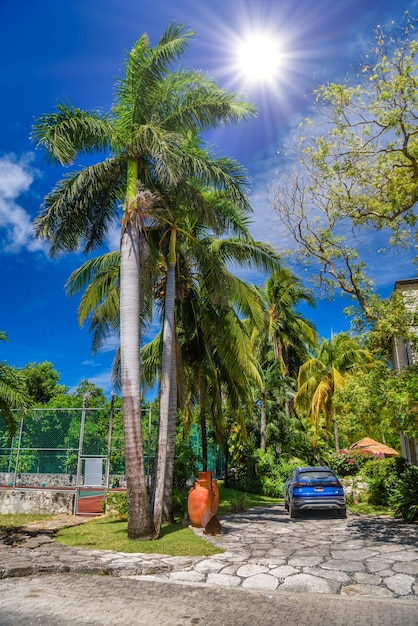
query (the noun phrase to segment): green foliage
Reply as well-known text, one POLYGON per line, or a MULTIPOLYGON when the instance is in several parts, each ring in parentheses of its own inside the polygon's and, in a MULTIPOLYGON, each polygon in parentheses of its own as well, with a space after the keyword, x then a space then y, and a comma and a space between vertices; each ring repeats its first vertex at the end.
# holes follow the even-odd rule
POLYGON ((173 488, 172 497, 174 514, 183 517, 187 509, 187 501, 188 491, 186 485, 186 481, 190 478, 196 476, 200 459, 190 447, 177 439, 175 453, 173 479, 173 488))
POLYGON ((408 466, 401 475, 399 480, 394 487, 391 494, 390 503, 395 509, 395 516, 403 518, 406 522, 414 522, 418 521, 418 466, 408 466))
POLYGON ((232 513, 240 513, 246 511, 249 507, 249 501, 247 493, 234 493, 230 499, 230 509, 232 513))
POLYGON ((115 552, 130 553, 163 554, 173 556, 208 556, 222 551, 194 533, 187 528, 183 528, 181 522, 164 526, 162 528, 160 537, 154 541, 145 541, 128 539, 127 522, 108 515, 89 521, 83 524, 66 528, 59 531, 56 538, 58 542, 66 545, 99 550, 111 550, 115 552))
POLYGON ((339 425, 348 435, 351 441, 355 441, 365 435, 380 440, 384 433, 386 443, 395 448, 399 446, 399 430, 412 439, 418 437, 418 422, 417 418, 418 404, 418 365, 412 366, 400 371, 394 371, 390 369, 382 362, 377 361, 375 366, 360 377, 356 375, 347 376, 344 388, 339 390, 336 405, 339 425))
POLYGON ((248 460, 247 466, 240 469, 230 485, 238 490, 261 494, 266 496, 279 498, 283 496, 283 485, 284 481, 294 468, 301 463, 301 459, 295 459, 287 460, 270 448, 264 453, 259 449, 255 449, 252 455, 248 460))
POLYGON ((401 458, 393 457, 379 460, 371 460, 364 464, 361 474, 362 478, 368 483, 368 502, 373 505, 388 506, 391 501, 393 492, 398 484, 402 481, 402 477, 405 467, 405 461, 401 458))
POLYGON ((369 352, 361 348, 359 344, 346 333, 340 333, 332 336, 329 341, 324 339, 319 346, 316 356, 308 360, 300 367, 298 377, 298 390, 294 400, 296 409, 300 414, 309 416, 315 428, 315 436, 319 436, 321 424, 321 417, 325 416, 325 429, 330 433, 331 419, 334 415, 334 396, 338 390, 344 387, 347 375, 354 372, 359 373, 373 366, 373 357, 369 352))
MULTIPOLYGON (((392 24, 385 33, 379 26, 375 32, 376 40, 371 45, 358 72, 341 80, 339 84, 327 82, 316 90, 318 116, 300 123, 298 144, 291 135, 292 145, 283 147, 286 157, 295 164, 293 170, 285 162, 280 169, 282 173, 275 192, 273 205, 287 233, 298 244, 291 249, 304 262, 316 265, 311 275, 328 294, 337 289, 357 301, 366 320, 377 319, 369 303, 375 286, 369 277, 365 260, 360 257, 361 247, 352 244, 360 234, 366 235, 371 246, 378 241, 380 250, 368 247, 368 257, 373 258, 395 246, 413 249, 414 244, 413 227, 418 219, 415 209, 418 198, 418 163, 416 145, 418 96, 417 85, 418 68, 415 20, 406 15, 404 26, 392 24), (379 231, 379 238, 373 238, 373 231, 379 231)), ((386 334, 382 327, 381 339, 386 334)))
POLYGON ((269 449, 265 454, 261 450, 257 451, 256 458, 257 458, 256 469, 257 473, 260 478, 261 487, 263 495, 279 497, 283 497, 283 485, 285 480, 291 472, 299 463, 297 460, 289 461, 276 454, 273 450, 269 449))
POLYGON ((370 298, 368 305, 372 314, 373 322, 366 323, 361 318, 358 311, 352 307, 346 312, 353 315, 352 326, 355 332, 360 333, 367 331, 366 340, 366 346, 372 353, 390 361, 394 339, 402 339, 404 343, 408 343, 417 348, 418 336, 415 329, 418 325, 418 312, 415 308, 411 295, 396 291, 385 299, 381 299, 376 295, 370 298))
POLYGON ((110 513, 117 512, 121 519, 127 519, 128 513, 128 500, 126 492, 110 492, 106 494, 104 505, 105 512, 110 513))
POLYGON ((365 450, 348 450, 345 452, 339 452, 329 455, 327 462, 327 465, 339 476, 353 476, 359 473, 363 466, 370 461, 373 461, 376 457, 372 452, 365 450))
POLYGON ((175 458, 173 480, 173 485, 178 488, 185 489, 187 480, 192 477, 196 476, 200 459, 196 453, 186 444, 177 439, 175 451, 175 458))
MULTIPOLYGON (((9 366, 5 362, 0 362, 0 417, 7 429, 9 437, 13 437, 16 432, 16 423, 13 409, 19 408, 25 410, 29 402, 24 377, 15 369, 9 366)), ((0 331, 0 341, 7 341, 7 336, 4 331, 0 331)))
POLYGON ((38 404, 44 404, 51 400, 54 396, 68 392, 68 388, 58 384, 60 379, 60 375, 55 369, 52 363, 46 361, 42 363, 31 362, 24 367, 22 371, 26 380, 27 391, 33 403, 38 404))

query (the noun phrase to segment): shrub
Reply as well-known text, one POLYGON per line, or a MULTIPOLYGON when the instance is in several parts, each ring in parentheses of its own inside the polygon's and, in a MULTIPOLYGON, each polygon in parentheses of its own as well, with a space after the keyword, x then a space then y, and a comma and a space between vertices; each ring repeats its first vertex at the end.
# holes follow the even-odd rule
POLYGON ((405 468, 405 461, 401 458, 393 457, 379 460, 371 460, 364 464, 361 475, 368 484, 368 502, 374 505, 389 506, 392 494, 398 483, 405 468))
POLYGON ((395 510, 395 516, 403 518, 406 522, 414 522, 418 520, 418 466, 411 466, 406 468, 400 477, 391 495, 390 501, 395 510))
POLYGON ((248 509, 249 503, 248 496, 245 494, 238 494, 234 493, 230 499, 230 508, 231 512, 236 513, 240 513, 245 511, 248 509))
POLYGON ((353 476, 359 473, 363 466, 370 460, 376 460, 376 456, 372 452, 363 450, 346 450, 348 451, 334 453, 330 455, 328 465, 339 477, 348 476, 353 476))
POLYGON ((114 512, 118 513, 121 519, 127 519, 128 515, 128 501, 126 492, 118 492, 116 493, 108 493, 105 499, 104 506, 106 513, 110 513, 114 512))
POLYGON ((268 449, 265 453, 258 449, 254 451, 246 470, 240 470, 230 483, 235 489, 277 498, 283 497, 283 486, 285 480, 294 468, 299 464, 297 458, 292 462, 284 459, 277 454, 273 449, 268 449))
POLYGON ((177 440, 176 444, 174 468, 173 481, 173 491, 172 495, 173 511, 174 515, 183 517, 187 510, 187 506, 188 490, 186 484, 187 480, 192 477, 196 476, 198 464, 200 459, 190 447, 177 440))

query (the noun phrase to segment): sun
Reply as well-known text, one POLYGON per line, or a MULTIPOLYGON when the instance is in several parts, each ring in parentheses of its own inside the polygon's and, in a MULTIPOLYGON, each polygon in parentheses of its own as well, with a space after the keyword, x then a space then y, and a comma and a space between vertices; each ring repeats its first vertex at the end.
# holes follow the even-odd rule
POLYGON ((258 34, 247 37, 239 43, 237 51, 237 65, 240 72, 244 78, 250 81, 267 82, 274 80, 278 75, 281 65, 283 57, 279 42, 276 38, 266 35, 258 34))

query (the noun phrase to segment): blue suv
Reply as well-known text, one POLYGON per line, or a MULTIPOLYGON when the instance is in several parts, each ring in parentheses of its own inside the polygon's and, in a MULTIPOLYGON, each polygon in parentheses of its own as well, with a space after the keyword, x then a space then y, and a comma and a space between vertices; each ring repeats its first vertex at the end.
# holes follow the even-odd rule
POLYGON ((285 482, 284 487, 284 506, 289 512, 291 518, 297 517, 299 512, 305 510, 335 510, 339 512, 340 517, 346 517, 346 501, 343 487, 333 471, 326 467, 297 467, 285 482))

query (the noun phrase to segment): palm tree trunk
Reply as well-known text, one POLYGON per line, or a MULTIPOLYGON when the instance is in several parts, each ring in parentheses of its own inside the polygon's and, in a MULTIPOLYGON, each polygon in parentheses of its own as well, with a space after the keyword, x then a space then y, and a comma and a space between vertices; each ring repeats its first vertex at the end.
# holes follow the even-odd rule
POLYGON ((152 501, 154 522, 157 535, 159 535, 163 517, 164 488, 165 484, 167 464, 167 453, 169 432, 170 388, 172 384, 172 371, 174 342, 175 338, 174 327, 175 283, 175 253, 176 231, 173 227, 170 239, 170 249, 166 284, 165 311, 163 329, 163 346, 161 376, 160 403, 160 409, 156 471, 152 501))
POLYGON ((334 428, 335 448, 337 452, 340 449, 339 440, 339 431, 335 408, 333 406, 333 416, 334 428))
POLYGON ((141 236, 135 211, 131 212, 136 196, 136 184, 138 172, 137 163, 130 161, 128 165, 128 180, 125 213, 122 230, 120 272, 120 336, 121 372, 124 430, 124 441, 128 506, 128 538, 133 539, 153 539, 155 531, 147 493, 141 429, 140 357, 140 300, 139 277, 141 258, 141 236))
POLYGON ((267 451, 266 450, 266 427, 267 423, 266 410, 266 394, 264 390, 261 395, 261 409, 260 432, 260 447, 263 452, 267 451))
POLYGON ((207 471, 208 463, 208 455, 207 434, 206 421, 205 382, 205 377, 204 372, 202 366, 199 370, 199 387, 200 409, 201 440, 202 442, 202 459, 203 471, 207 471))
POLYGON ((177 426, 177 365, 176 342, 176 334, 174 331, 173 338, 174 344, 172 352, 172 362, 170 388, 169 412, 167 450, 167 459, 164 489, 163 508, 163 522, 170 523, 174 522, 173 503, 172 494, 173 496, 173 483, 175 456, 176 426, 177 426))

